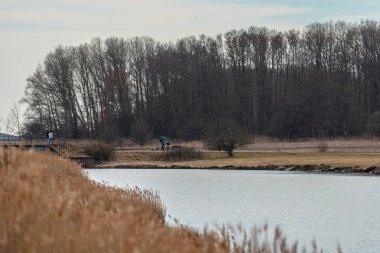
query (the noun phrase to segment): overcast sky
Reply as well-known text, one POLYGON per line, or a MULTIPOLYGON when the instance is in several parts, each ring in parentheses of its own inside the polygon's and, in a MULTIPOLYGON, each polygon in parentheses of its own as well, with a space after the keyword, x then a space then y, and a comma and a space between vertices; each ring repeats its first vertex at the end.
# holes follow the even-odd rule
POLYGON ((122 37, 126 38, 136 36, 149 36, 159 41, 174 41, 185 36, 205 34, 212 36, 233 29, 247 28, 251 26, 263 26, 280 30, 284 30, 292 28, 300 28, 315 21, 342 20, 357 22, 363 19, 380 20, 380 0, 236 0, 134 0, 0 0, 0 117, 5 119, 12 105, 22 97, 27 77, 33 73, 38 63, 42 63, 47 53, 53 50, 58 44, 69 45, 77 45, 81 43, 88 42, 94 37, 106 38, 112 36, 122 37))

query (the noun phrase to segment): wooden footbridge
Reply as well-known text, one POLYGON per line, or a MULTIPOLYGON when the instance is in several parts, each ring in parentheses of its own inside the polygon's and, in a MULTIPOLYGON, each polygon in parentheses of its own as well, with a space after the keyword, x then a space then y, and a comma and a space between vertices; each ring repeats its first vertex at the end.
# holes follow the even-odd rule
MULTIPOLYGON (((53 146, 55 145, 49 145, 45 136, 15 136, 7 135, 7 136, 0 138, 0 147, 11 148, 13 148, 25 150, 32 150, 41 152, 46 151, 50 151, 54 153, 59 154, 59 151, 53 146)), ((62 143, 62 139, 55 139, 56 143, 62 143)))
POLYGON ((28 151, 28 150, 32 150, 36 152, 49 152, 77 162, 84 167, 91 167, 95 164, 95 160, 90 156, 74 154, 72 155, 62 154, 60 150, 65 147, 68 143, 67 144, 67 139, 55 138, 52 145, 48 144, 47 138, 43 136, 23 136, 19 137, 14 136, 10 136, 7 138, 0 138, 0 147, 7 148, 11 148, 28 151))

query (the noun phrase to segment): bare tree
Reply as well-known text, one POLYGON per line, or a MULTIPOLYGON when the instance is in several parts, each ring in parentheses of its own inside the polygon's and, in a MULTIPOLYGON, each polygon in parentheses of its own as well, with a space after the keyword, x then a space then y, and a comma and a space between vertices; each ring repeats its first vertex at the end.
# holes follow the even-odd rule
POLYGON ((243 146, 249 143, 249 136, 245 132, 236 122, 224 119, 219 119, 211 129, 211 132, 208 139, 207 143, 207 147, 212 150, 225 151, 229 157, 234 156, 234 150, 239 147, 243 146))
POLYGON ((7 127, 7 131, 11 133, 16 134, 19 136, 21 136, 21 128, 22 124, 21 119, 21 115, 20 104, 18 103, 14 103, 12 106, 8 115, 6 123, 7 127))

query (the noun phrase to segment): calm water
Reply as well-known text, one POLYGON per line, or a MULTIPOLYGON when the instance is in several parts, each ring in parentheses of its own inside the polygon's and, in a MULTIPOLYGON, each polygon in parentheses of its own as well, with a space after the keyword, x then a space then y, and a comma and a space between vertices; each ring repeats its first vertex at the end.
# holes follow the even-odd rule
POLYGON ((87 171, 91 179, 113 186, 124 187, 138 187, 144 189, 151 189, 158 192, 167 209, 167 214, 178 219, 180 223, 188 225, 198 229, 203 229, 206 225, 210 228, 224 224, 241 224, 248 229, 256 225, 268 224, 272 229, 278 224, 291 242, 298 238, 299 244, 309 249, 313 238, 317 241, 319 248, 323 248, 325 252, 335 252, 337 242, 340 242, 343 252, 361 253, 380 253, 380 177, 307 174, 280 172, 256 171, 167 170, 153 169, 91 169, 87 171))

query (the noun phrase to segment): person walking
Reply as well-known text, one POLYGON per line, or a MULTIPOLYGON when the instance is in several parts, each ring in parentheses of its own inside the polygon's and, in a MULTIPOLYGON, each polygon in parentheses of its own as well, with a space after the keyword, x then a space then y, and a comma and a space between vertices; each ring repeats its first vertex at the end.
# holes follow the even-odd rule
POLYGON ((53 145, 53 140, 54 136, 52 131, 49 131, 48 138, 48 145, 53 145))
POLYGON ((166 141, 166 137, 165 136, 161 136, 160 140, 161 146, 161 150, 164 150, 165 148, 166 141))

